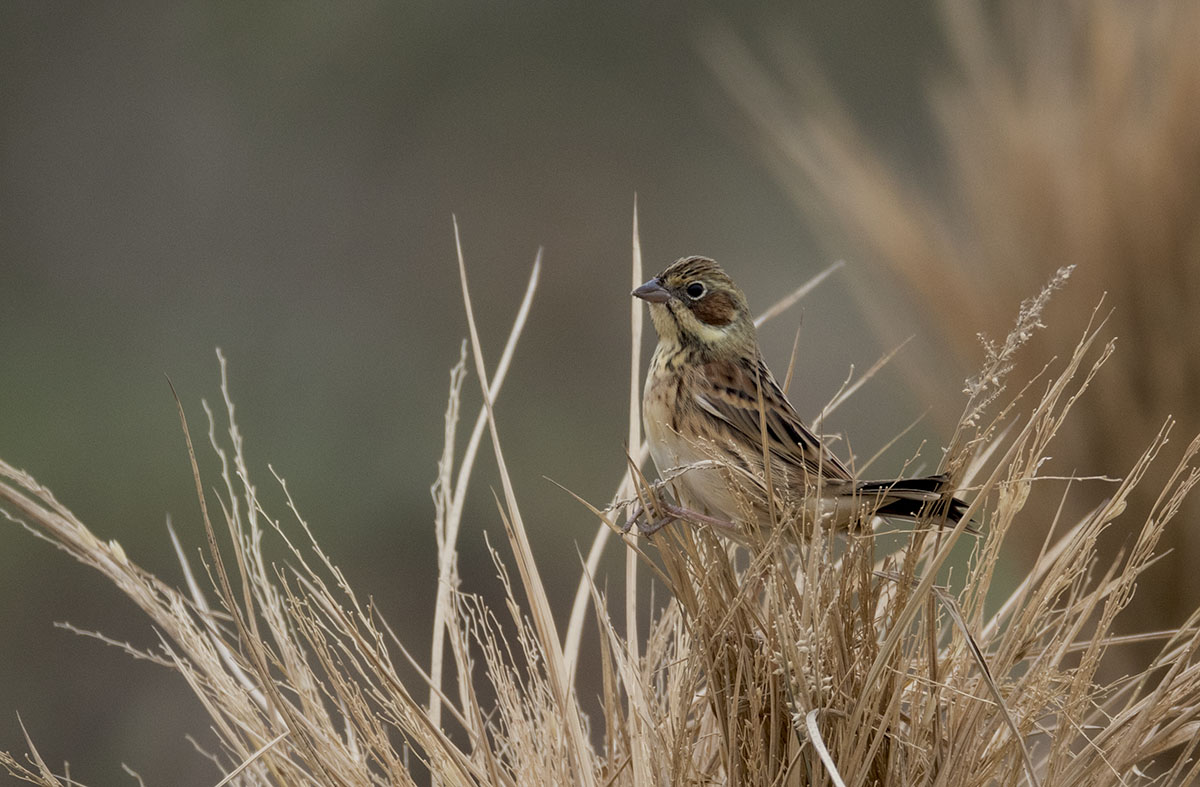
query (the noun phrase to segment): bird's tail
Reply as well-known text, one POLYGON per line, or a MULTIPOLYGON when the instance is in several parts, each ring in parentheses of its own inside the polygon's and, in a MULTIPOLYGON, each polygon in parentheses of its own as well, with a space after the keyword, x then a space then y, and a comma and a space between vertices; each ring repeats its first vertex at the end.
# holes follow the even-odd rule
POLYGON ((945 521, 952 525, 960 521, 968 508, 967 503, 951 494, 947 487, 950 478, 945 473, 926 477, 860 482, 855 486, 855 495, 867 500, 877 496, 880 502, 874 513, 880 516, 907 519, 915 519, 922 515, 935 519, 945 516, 945 521))

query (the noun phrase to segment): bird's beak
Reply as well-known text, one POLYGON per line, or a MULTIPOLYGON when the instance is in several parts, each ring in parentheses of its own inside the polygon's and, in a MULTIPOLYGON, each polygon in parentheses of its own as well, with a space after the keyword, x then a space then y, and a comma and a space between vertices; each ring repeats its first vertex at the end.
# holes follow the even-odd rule
POLYGON ((658 278, 653 278, 632 291, 633 296, 651 303, 663 303, 671 299, 671 294, 664 288, 658 278))

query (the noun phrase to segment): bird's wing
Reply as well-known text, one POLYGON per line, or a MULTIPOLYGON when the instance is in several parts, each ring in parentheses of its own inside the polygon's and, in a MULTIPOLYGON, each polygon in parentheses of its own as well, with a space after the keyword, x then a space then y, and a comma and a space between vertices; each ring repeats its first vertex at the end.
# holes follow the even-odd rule
POLYGON ((750 456, 762 456, 760 414, 757 391, 761 383, 766 435, 771 454, 793 470, 830 480, 851 480, 851 473, 801 420, 762 361, 758 360, 756 364, 745 364, 728 361, 711 362, 698 369, 696 385, 692 387, 696 403, 702 411, 723 423, 750 456))

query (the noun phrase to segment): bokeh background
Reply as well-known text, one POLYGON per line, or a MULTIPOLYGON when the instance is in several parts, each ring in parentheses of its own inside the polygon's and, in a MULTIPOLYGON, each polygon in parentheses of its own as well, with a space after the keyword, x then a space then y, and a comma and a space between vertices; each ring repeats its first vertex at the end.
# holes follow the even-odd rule
MULTIPOLYGON (((541 286, 497 414, 525 516, 564 617, 594 521, 543 475, 594 501, 606 501, 623 471, 631 214, 636 191, 648 269, 693 252, 721 259, 760 308, 840 258, 847 266, 761 337, 769 362, 782 371, 798 327, 800 369, 791 392, 802 414, 815 415, 855 364, 860 370, 912 335, 916 340, 827 424, 866 456, 923 413, 921 423, 875 466, 897 470, 924 439, 926 462, 935 463, 962 406, 962 383, 983 357, 975 334, 1003 335, 1019 305, 1061 264, 1080 265, 1027 358, 1027 374, 1069 349, 1104 291, 1120 347, 1047 472, 1123 473, 1169 412, 1181 417, 1180 443, 1199 428, 1200 334, 1200 64, 1193 55, 1200 19, 1192 4, 1098 2, 1047 9, 1036 3, 816 2, 801 4, 661 4, 194 2, 3 3, 0 30, 0 455, 45 483, 95 531, 171 582, 181 582, 164 524, 170 517, 191 555, 203 544, 197 503, 167 376, 175 383, 198 437, 205 431, 200 399, 219 402, 216 346, 229 357, 232 389, 259 490, 282 513, 268 463, 284 477, 315 534, 363 595, 370 595, 417 653, 427 652, 435 575, 430 488, 439 458, 447 377, 465 336, 450 217, 458 215, 486 348, 495 360, 537 249, 545 248, 541 286)), ((156 639, 133 607, 97 577, 7 521, 0 521, 0 749, 24 750, 17 712, 45 758, 87 784, 129 783, 123 762, 152 784, 213 785, 221 776, 186 737, 211 745, 203 710, 172 673, 51 625, 61 620, 145 647, 156 639)), ((1167 559, 1141 588, 1141 625, 1177 624, 1199 599, 1193 517, 1184 513, 1167 559)), ((493 575, 481 532, 503 533, 488 488, 494 477, 484 451, 460 547, 465 583, 486 589, 493 575)), ((1063 487, 1048 485, 1029 510, 1056 504, 1063 487)), ((1103 497, 1103 486, 1084 486, 1079 511, 1103 497)), ((1136 510, 1113 537, 1133 531, 1136 510)))

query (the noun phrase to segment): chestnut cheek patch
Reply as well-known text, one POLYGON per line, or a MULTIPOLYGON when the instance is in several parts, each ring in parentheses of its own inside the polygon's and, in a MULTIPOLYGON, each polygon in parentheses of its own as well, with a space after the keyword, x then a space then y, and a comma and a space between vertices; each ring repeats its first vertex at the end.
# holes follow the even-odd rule
POLYGON ((722 327, 728 325, 733 321, 735 314, 734 304, 730 296, 726 293, 718 291, 712 293, 691 305, 692 311, 701 322, 711 326, 722 327))

